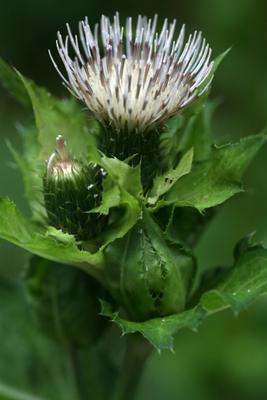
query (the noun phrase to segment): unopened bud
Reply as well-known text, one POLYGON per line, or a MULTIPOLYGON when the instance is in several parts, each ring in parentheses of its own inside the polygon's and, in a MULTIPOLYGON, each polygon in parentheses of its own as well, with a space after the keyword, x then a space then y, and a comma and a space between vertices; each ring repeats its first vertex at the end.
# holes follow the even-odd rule
POLYGON ((91 164, 85 165, 79 161, 72 158, 68 151, 63 137, 59 135, 56 140, 56 148, 48 160, 46 172, 43 179, 44 199, 48 217, 49 223, 58 229, 74 235, 80 240, 87 240, 99 234, 106 223, 107 218, 99 213, 90 213, 90 210, 100 205, 102 196, 102 181, 104 174, 101 168, 95 164, 91 164))
POLYGON ((124 237, 113 242, 104 251, 106 263, 108 265, 106 278, 114 298, 119 305, 124 307, 126 314, 130 319, 139 321, 157 317, 162 317, 173 314, 182 312, 185 308, 195 271, 195 261, 192 255, 188 253, 175 244, 164 239, 159 227, 145 209, 141 214, 138 222, 124 237), (123 257, 121 256, 123 248, 123 257))

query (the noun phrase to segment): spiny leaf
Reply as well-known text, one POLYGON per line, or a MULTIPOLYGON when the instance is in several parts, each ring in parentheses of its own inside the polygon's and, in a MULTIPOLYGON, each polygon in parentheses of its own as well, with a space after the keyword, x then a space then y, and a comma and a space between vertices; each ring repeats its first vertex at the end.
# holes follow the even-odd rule
POLYGON ((193 160, 193 148, 191 148, 182 158, 179 163, 177 167, 168 171, 162 175, 158 176, 154 179, 153 186, 151 190, 148 195, 148 201, 147 199, 149 205, 154 205, 158 200, 161 196, 170 190, 177 181, 183 176, 189 173, 191 169, 193 160))
POLYGON ((254 299, 259 295, 267 291, 267 249, 260 246, 251 246, 242 254, 236 262, 235 266, 215 289, 206 293, 202 296, 201 303, 204 308, 210 312, 212 312, 214 308, 223 307, 230 305, 234 311, 238 312, 244 308, 254 299))
POLYGON ((241 184, 241 178, 245 170, 257 152, 266 141, 267 136, 260 134, 243 138, 238 143, 230 144, 214 148, 211 157, 208 161, 198 163, 192 168, 191 172, 180 179, 176 183, 167 193, 163 200, 158 202, 157 208, 165 205, 186 206, 194 207, 200 210, 218 205, 237 193, 243 191, 241 184))
POLYGON ((122 189, 126 191, 130 194, 136 198, 139 198, 142 193, 141 175, 140 168, 140 163, 137 167, 132 167, 125 162, 120 160, 116 158, 110 158, 104 155, 95 159, 95 162, 99 163, 108 173, 114 182, 122 189))
POLYGON ((89 156, 92 161, 103 167, 108 174, 104 181, 103 190, 103 199, 101 205, 90 212, 100 212, 106 214, 113 210, 116 215, 112 223, 107 226, 107 227, 97 239, 99 241, 103 244, 101 248, 104 249, 108 244, 117 239, 122 237, 136 224, 140 211, 140 206, 142 190, 140 171, 140 166, 134 167, 129 166, 128 164, 115 158, 110 158, 100 154, 93 150, 89 156))
POLYGON ((120 326, 123 335, 139 332, 159 351, 166 349, 173 350, 174 336, 179 330, 185 328, 196 329, 207 313, 203 310, 199 308, 186 311, 179 314, 175 314, 162 318, 156 318, 141 322, 136 322, 127 320, 120 317, 118 313, 114 313, 107 302, 101 301, 102 310, 101 314, 110 318, 114 322, 120 326))
POLYGON ((196 306, 179 314, 175 314, 161 318, 157 318, 142 322, 129 321, 120 317, 118 313, 113 312, 108 304, 102 301, 102 314, 109 317, 121 327, 123 334, 139 332, 159 350, 173 348, 173 337, 181 328, 189 328, 195 330, 203 319, 214 313, 230 307, 232 308, 234 312, 238 312, 247 306, 261 294, 267 293, 267 249, 259 245, 255 245, 247 248, 235 262, 227 275, 223 277, 222 281, 213 289, 203 294, 196 306))
POLYGON ((103 255, 100 251, 93 254, 83 250, 79 250, 73 236, 61 232, 54 229, 52 234, 41 226, 25 218, 17 209, 14 203, 6 199, 0 198, 0 214, 1 218, 0 231, 0 237, 35 254, 53 261, 61 262, 77 266, 96 277, 100 280, 103 259, 103 255))

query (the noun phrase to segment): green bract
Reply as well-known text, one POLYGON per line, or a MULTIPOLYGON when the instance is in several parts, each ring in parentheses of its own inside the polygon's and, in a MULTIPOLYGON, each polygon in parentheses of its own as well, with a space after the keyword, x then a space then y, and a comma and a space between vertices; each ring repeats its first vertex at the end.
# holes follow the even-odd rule
MULTIPOLYGON (((97 122, 72 98, 59 100, 0 61, 0 77, 7 89, 26 107, 32 106, 36 124, 21 130, 24 147, 23 156, 8 144, 23 176, 26 195, 32 211, 31 218, 25 218, 10 199, 0 199, 0 237, 40 257, 33 259, 27 280, 29 292, 41 319, 41 324, 51 336, 56 336, 54 326, 50 319, 51 299, 47 290, 48 285, 57 287, 61 310, 69 310, 63 323, 70 340, 80 345, 95 340, 107 326, 99 321, 97 306, 91 297, 102 299, 102 314, 117 322, 125 333, 139 332, 158 349, 172 348, 173 336, 182 327, 196 328, 204 317, 230 306, 237 311, 267 289, 267 249, 248 243, 239 246, 234 265, 215 276, 199 278, 193 247, 214 214, 214 208, 236 194, 244 190, 241 180, 243 173, 257 152, 266 141, 266 134, 253 135, 219 147, 212 143, 209 123, 214 107, 212 103, 205 103, 207 95, 203 95, 186 112, 167 121, 162 132, 152 133, 153 145, 149 146, 149 132, 146 133, 147 148, 141 148, 147 154, 136 157, 139 137, 132 137, 116 143, 117 149, 121 145, 128 158, 115 156, 109 145, 108 128, 104 133, 97 122), (63 135, 78 167, 78 173, 67 182, 63 179, 54 180, 46 173, 46 161, 54 151, 57 134, 63 135), (66 264, 77 267, 98 280, 97 284, 83 282, 75 272, 64 275, 66 264), (90 184, 94 184, 94 193, 100 201, 93 202, 88 192, 90 184), (74 318, 80 307, 82 311, 80 321, 74 318), (92 318, 86 321, 85 303, 92 318), (75 297, 74 308, 70 307, 69 299, 75 297), (100 180, 96 171, 105 171, 100 180), (60 286, 66 278, 66 286, 60 286), (97 225, 99 218, 103 223, 97 225), (130 143, 135 143, 133 150, 130 143)), ((215 70, 221 57, 213 64, 215 70)), ((121 140, 122 131, 117 139, 121 140)))

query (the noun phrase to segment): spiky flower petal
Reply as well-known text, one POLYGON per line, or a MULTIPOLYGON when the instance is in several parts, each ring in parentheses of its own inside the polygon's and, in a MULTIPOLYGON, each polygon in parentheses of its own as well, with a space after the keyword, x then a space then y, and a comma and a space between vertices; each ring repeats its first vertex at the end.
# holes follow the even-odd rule
POLYGON ((184 25, 175 41, 174 37, 176 24, 175 20, 170 24, 166 18, 161 30, 157 33, 157 15, 152 20, 139 15, 136 27, 132 27, 132 18, 127 18, 125 27, 120 25, 118 12, 111 23, 107 16, 102 16, 100 26, 100 36, 98 25, 92 31, 86 18, 79 23, 79 35, 73 35, 67 23, 68 34, 64 40, 58 31, 57 49, 66 70, 66 76, 63 75, 52 57, 54 65, 71 93, 85 102, 87 106, 96 116, 102 124, 109 125, 118 130, 143 132, 152 129, 166 119, 182 110, 200 95, 208 89, 212 79, 212 73, 211 50, 200 32, 195 31, 185 42, 185 30, 184 25), (99 35, 102 40, 99 44, 99 35), (69 44, 72 48, 70 54, 69 44))

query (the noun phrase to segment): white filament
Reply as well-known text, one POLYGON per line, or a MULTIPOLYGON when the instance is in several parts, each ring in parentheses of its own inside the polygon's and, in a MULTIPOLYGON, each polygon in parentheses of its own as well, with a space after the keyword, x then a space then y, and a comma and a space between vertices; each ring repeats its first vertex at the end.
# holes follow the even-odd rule
POLYGON ((212 68, 214 63, 210 61, 211 50, 200 32, 194 32, 185 43, 185 29, 183 25, 176 41, 174 37, 176 23, 175 19, 171 24, 166 18, 160 32, 156 33, 157 21, 157 15, 152 20, 139 15, 134 33, 131 18, 127 18, 125 27, 121 27, 118 13, 115 14, 112 24, 106 16, 102 16, 100 26, 100 35, 98 24, 92 32, 87 17, 79 23, 79 36, 73 35, 67 23, 68 34, 64 40, 58 31, 57 49, 66 71, 66 77, 59 69, 56 63, 50 54, 54 65, 70 92, 79 99, 84 101, 87 106, 103 124, 111 124, 115 129, 141 132, 149 130, 169 117, 180 111, 208 89, 212 79, 212 68), (73 55, 68 54, 71 45, 73 55))

